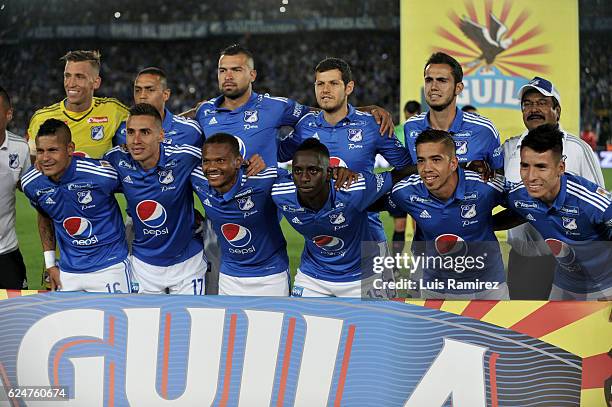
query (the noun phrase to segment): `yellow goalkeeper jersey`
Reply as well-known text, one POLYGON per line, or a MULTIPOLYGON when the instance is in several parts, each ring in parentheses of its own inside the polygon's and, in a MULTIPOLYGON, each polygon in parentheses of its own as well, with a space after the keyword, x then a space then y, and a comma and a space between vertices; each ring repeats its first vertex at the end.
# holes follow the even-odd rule
POLYGON ((75 153, 94 158, 101 158, 112 146, 112 141, 116 131, 122 121, 126 120, 129 109, 115 98, 94 97, 92 105, 87 111, 78 113, 67 110, 65 106, 65 99, 52 105, 37 110, 31 119, 28 129, 29 142, 31 154, 36 155, 35 137, 42 123, 48 119, 53 118, 64 121, 71 128, 72 139, 75 144, 75 153))

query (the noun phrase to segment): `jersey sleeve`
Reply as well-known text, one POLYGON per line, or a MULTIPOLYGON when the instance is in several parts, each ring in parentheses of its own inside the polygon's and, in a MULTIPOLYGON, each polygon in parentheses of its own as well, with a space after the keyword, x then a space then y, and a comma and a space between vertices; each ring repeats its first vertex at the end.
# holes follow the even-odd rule
POLYGON ((496 175, 496 176, 488 181, 487 184, 492 190, 493 198, 493 202, 492 202, 494 206, 500 205, 506 207, 507 207, 506 198, 506 182, 504 177, 500 175, 496 175))
POLYGON ((112 145, 115 146, 121 145, 126 143, 126 123, 124 120, 117 129, 115 133, 112 141, 112 145))
POLYGON ((391 190, 392 186, 392 181, 390 172, 384 172, 376 174, 368 173, 363 173, 359 179, 346 190, 351 191, 360 191, 360 196, 356 197, 357 199, 356 206, 360 211, 364 211, 371 205, 391 190))
POLYGON ((309 109, 301 104, 291 99, 279 98, 281 99, 285 99, 281 114, 280 119, 278 126, 289 126, 294 127, 301 118, 309 112, 309 109))
POLYGON ((414 163, 408 151, 395 135, 390 138, 385 135, 385 136, 376 135, 377 139, 377 153, 383 156, 383 158, 395 168, 400 169, 405 167, 414 163))
POLYGON ((584 157, 579 157, 580 165, 580 171, 579 175, 596 184, 601 185, 605 185, 605 182, 601 168, 596 157, 596 153, 589 148, 585 148, 585 153, 584 157))
POLYGON ((488 141, 488 146, 486 152, 487 161, 493 170, 503 168, 504 164, 504 160, 503 149, 500 143, 499 139, 495 134, 491 132, 488 141))
POLYGON ((411 163, 416 163, 417 160, 415 147, 413 138, 411 136, 410 138, 411 128, 411 124, 407 121, 404 125, 404 145, 407 151, 411 158, 411 163))
POLYGON ((36 113, 31 119, 26 133, 26 137, 29 147, 30 155, 36 155, 36 145, 35 140, 38 129, 41 126, 36 117, 36 113))
MULTIPOLYGON (((296 129, 291 131, 287 134, 280 134, 279 145, 277 156, 278 162, 284 162, 292 160, 295 153, 300 145, 302 141, 301 137, 296 129)), ((274 163, 266 163, 266 165, 271 165, 274 163)))

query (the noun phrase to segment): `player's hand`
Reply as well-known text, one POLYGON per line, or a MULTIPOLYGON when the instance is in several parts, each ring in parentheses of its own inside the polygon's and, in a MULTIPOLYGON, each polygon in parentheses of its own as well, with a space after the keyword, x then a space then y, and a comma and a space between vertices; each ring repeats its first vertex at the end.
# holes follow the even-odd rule
POLYGON ((386 134, 391 138, 394 134, 394 125, 391 113, 383 108, 378 106, 374 106, 370 111, 376 122, 376 123, 380 125, 380 134, 384 136, 386 134))
POLYGON ((47 267, 47 272, 49 275, 49 277, 51 285, 51 289, 52 291, 56 291, 60 288, 62 287, 60 279, 60 275, 59 268, 56 266, 48 268, 47 267))
POLYGON ((470 162, 466 165, 466 169, 479 173, 484 181, 488 181, 494 174, 491 168, 487 162, 482 160, 475 160, 470 162))
POLYGON ((178 116, 183 117, 189 118, 191 119, 195 119, 196 113, 199 107, 202 103, 204 103, 205 102, 201 101, 197 103, 196 106, 186 111, 179 113, 178 116))
POLYGON ((332 167, 332 176, 334 180, 336 180, 335 187, 336 191, 342 188, 348 188, 352 184, 357 181, 359 174, 354 172, 349 169, 345 167, 332 167))
POLYGON ((249 159, 244 161, 244 165, 247 166, 245 175, 248 177, 257 174, 266 168, 266 165, 262 158, 259 154, 255 154, 249 159))
POLYGON ((39 160, 35 160, 33 163, 34 166, 37 171, 42 172, 42 164, 39 160))

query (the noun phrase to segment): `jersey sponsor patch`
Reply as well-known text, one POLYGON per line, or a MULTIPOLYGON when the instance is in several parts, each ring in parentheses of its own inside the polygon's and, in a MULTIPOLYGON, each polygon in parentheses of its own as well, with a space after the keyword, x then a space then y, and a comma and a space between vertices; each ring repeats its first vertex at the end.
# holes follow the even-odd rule
POLYGON ((105 123, 109 122, 109 120, 107 116, 101 116, 97 117, 91 117, 87 119, 87 123, 105 123))
POLYGON ((225 239, 233 246, 238 248, 243 247, 249 244, 251 240, 251 231, 247 228, 241 225, 233 223, 226 223, 221 226, 221 231, 225 239))
POLYGON ((163 205, 153 200, 144 200, 139 203, 136 207, 136 212, 138 217, 142 223, 148 227, 154 228, 158 228, 162 226, 165 222, 167 217, 166 211, 163 205))
POLYGON ((312 240, 314 244, 325 251, 331 252, 341 250, 344 246, 344 241, 340 238, 332 236, 326 235, 320 235, 313 238, 312 240))

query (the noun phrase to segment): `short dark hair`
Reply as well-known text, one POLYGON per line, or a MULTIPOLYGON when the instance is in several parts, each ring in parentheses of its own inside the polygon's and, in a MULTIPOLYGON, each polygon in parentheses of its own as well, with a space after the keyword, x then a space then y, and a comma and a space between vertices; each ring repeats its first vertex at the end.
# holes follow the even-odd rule
POLYGON ((134 116, 152 116, 161 127, 162 123, 162 119, 160 114, 158 110, 153 106, 147 103, 140 103, 135 105, 131 106, 128 112, 128 118, 134 116))
POLYGON ((424 73, 428 66, 432 64, 445 64, 450 66, 451 68, 452 75, 456 84, 462 82, 463 76, 463 71, 461 66, 458 61, 449 55, 445 53, 441 52, 433 53, 427 61, 424 68, 424 73))
POLYGON ((228 133, 218 133, 206 138, 204 143, 203 150, 207 145, 214 144, 226 144, 230 146, 232 153, 239 157, 241 156, 240 151, 240 146, 238 141, 236 137, 228 133))
POLYGON ((167 76, 165 72, 161 68, 155 67, 147 67, 138 72, 137 76, 135 77, 137 78, 142 75, 147 74, 154 75, 159 77, 163 87, 166 88, 168 87, 167 82, 167 76))
POLYGON ((416 138, 415 145, 417 149, 420 144, 429 143, 439 143, 443 144, 450 154, 450 157, 454 157, 456 150, 454 140, 449 132, 442 130, 426 129, 416 138))
POLYGON ((416 101, 412 100, 407 102, 406 103, 404 107, 404 111, 407 111, 412 114, 417 113, 417 114, 421 113, 421 104, 416 101))
POLYGON ((11 109, 12 107, 12 103, 9 95, 7 91, 1 86, 0 87, 0 98, 2 98, 4 104, 7 109, 11 109))
POLYGON ((250 60, 254 68, 254 58, 252 52, 245 47, 240 44, 235 43, 228 46, 222 50, 219 55, 221 57, 227 55, 231 56, 236 55, 242 54, 246 56, 248 60, 250 60))
POLYGON ((60 120, 51 118, 43 122, 40 127, 36 135, 36 139, 47 136, 57 136, 58 140, 67 146, 72 140, 71 131, 67 124, 60 120))
POLYGON ((475 106, 468 104, 466 105, 465 105, 460 109, 464 112, 468 111, 477 111, 477 108, 475 106))
POLYGON ((329 162, 330 155, 329 150, 326 146, 317 139, 313 137, 307 139, 303 142, 300 145, 297 149, 295 154, 302 151, 312 151, 317 153, 321 155, 327 159, 327 162, 329 162))
POLYGON ((77 50, 73 51, 69 51, 59 59, 66 62, 79 62, 88 61, 99 73, 101 66, 101 55, 100 51, 96 50, 77 50))
POLYGON ((527 146, 538 153, 542 153, 551 150, 556 159, 560 160, 563 153, 563 141, 564 135, 563 133, 556 124, 543 124, 528 132, 521 143, 521 150, 527 146))
POLYGON ((341 73, 342 80, 345 85, 349 82, 353 80, 352 72, 350 66, 347 62, 339 58, 329 57, 324 59, 318 63, 315 69, 315 73, 320 72, 325 72, 336 69, 340 71, 341 73))

